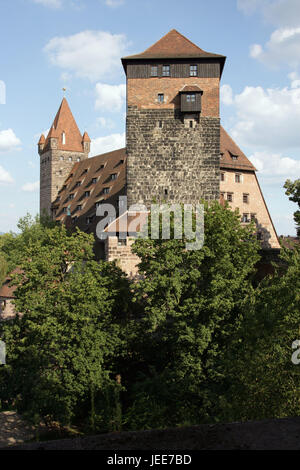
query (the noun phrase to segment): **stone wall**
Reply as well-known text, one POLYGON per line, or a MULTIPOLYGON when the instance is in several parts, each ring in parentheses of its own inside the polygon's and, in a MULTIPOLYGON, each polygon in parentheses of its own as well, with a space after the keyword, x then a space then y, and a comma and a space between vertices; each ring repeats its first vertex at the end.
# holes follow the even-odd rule
POLYGON ((6 320, 14 318, 16 314, 14 303, 12 298, 7 298, 1 297, 0 300, 0 321, 2 320, 6 320))
POLYGON ((182 115, 178 109, 139 109, 135 106, 129 106, 127 114, 127 186, 128 206, 135 203, 144 203, 149 207, 154 198, 159 201, 196 204, 203 198, 208 200, 219 199, 220 159, 220 120, 216 117, 206 117, 194 115, 182 115))
POLYGON ((71 171, 74 165, 79 159, 82 160, 88 158, 88 153, 52 149, 41 154, 40 159, 40 213, 42 213, 44 209, 48 215, 51 215, 51 203, 55 200, 67 177, 71 171))
POLYGON ((117 236, 109 236, 105 242, 105 261, 116 261, 118 266, 131 278, 136 278, 138 274, 138 268, 137 266, 140 261, 139 257, 131 251, 131 247, 135 240, 132 238, 127 237, 126 244, 120 244, 125 242, 125 240, 121 242, 119 241, 117 236))

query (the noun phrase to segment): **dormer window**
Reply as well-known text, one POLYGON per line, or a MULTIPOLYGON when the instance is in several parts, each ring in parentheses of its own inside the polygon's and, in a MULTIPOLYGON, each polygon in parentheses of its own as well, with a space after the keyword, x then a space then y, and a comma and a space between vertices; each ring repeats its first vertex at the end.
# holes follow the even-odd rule
POLYGON ((75 187, 77 187, 81 186, 81 181, 77 181, 75 187))
POLYGON ((66 143, 66 136, 64 131, 62 134, 62 144, 65 145, 66 143))
POLYGON ((104 189, 103 187, 103 194, 108 194, 110 190, 110 188, 109 187, 105 187, 104 189))
POLYGON ((113 173, 115 174, 111 174, 111 180, 116 180, 117 178, 117 173, 113 173))
POLYGON ((203 93, 201 89, 197 86, 196 85, 190 86, 186 85, 180 90, 181 104, 181 112, 195 113, 196 111, 197 113, 201 112, 201 97, 203 93))
POLYGON ((233 161, 234 159, 234 161, 238 160, 238 155, 232 154, 230 151, 230 155, 233 161))
POLYGON ((164 101, 164 94, 163 93, 159 93, 158 96, 158 101, 159 103, 163 103, 164 101))
POLYGON ((90 195, 90 191, 85 191, 84 195, 85 197, 89 197, 90 195))
POLYGON ((72 200, 74 199, 74 193, 70 193, 72 194, 69 194, 69 198, 67 199, 72 200))
POLYGON ((82 205, 77 205, 76 209, 77 211, 81 211, 82 209, 82 205))
POLYGON ((92 178, 92 184, 96 184, 97 182, 97 178, 95 177, 96 178, 92 178))
POLYGON ((162 70, 162 76, 170 76, 170 65, 163 65, 162 70))

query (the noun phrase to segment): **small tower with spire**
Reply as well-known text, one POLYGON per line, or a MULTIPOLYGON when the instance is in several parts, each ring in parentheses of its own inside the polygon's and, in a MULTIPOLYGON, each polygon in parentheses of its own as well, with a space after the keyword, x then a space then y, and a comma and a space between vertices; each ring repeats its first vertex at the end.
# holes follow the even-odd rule
POLYGON ((87 133, 81 134, 66 99, 64 97, 51 127, 46 138, 42 134, 38 143, 38 150, 40 157, 40 214, 46 213, 51 216, 51 205, 58 197, 59 190, 63 187, 65 180, 70 173, 74 165, 78 162, 88 158, 90 150, 90 139, 87 133))

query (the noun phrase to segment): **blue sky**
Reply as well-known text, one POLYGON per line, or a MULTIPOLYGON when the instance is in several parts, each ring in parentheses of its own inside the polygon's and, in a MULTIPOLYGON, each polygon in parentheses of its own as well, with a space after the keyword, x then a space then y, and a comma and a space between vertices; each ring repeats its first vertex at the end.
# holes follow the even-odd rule
POLYGON ((39 159, 36 145, 41 133, 49 129, 63 96, 62 88, 67 87, 66 95, 80 130, 88 132, 92 140, 92 155, 122 147, 125 141, 125 77, 120 60, 121 56, 143 51, 174 27, 204 50, 226 55, 227 59, 221 83, 221 119, 223 125, 259 170, 258 177, 278 234, 295 235, 293 216, 296 207, 284 194, 283 183, 287 179, 300 178, 300 0, 118 0, 117 0, 0 0, 0 34, 1 48, 0 71, 0 232, 15 230, 18 219, 28 213, 37 214, 39 206, 39 159))

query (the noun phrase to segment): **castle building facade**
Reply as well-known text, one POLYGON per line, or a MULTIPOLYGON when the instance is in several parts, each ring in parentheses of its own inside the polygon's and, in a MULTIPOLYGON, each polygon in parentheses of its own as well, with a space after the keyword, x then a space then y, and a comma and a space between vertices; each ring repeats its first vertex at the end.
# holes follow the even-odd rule
MULTIPOLYGON (((47 136, 42 135, 38 144, 41 170, 40 209, 59 221, 96 235, 96 227, 99 220, 96 213, 101 203, 112 203, 117 209, 119 196, 127 196, 128 205, 142 204, 149 208, 154 199, 174 203, 199 203, 200 199, 227 201, 233 209, 238 208, 241 215, 241 223, 246 224, 254 219, 257 227, 257 236, 265 250, 280 249, 279 241, 256 176, 256 169, 220 124, 219 100, 220 82, 226 58, 222 55, 210 53, 201 49, 175 30, 170 32, 142 53, 122 59, 127 81, 126 147, 89 158, 90 138, 86 132, 81 135, 65 97, 63 100, 47 136)), ((96 238, 96 250, 99 256, 108 260, 117 260, 122 268, 131 276, 136 275, 138 259, 131 252, 130 246, 132 242, 129 237, 123 241, 116 236, 109 236, 105 242, 96 238)))

